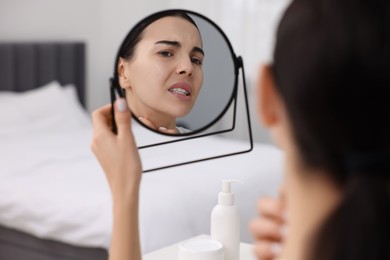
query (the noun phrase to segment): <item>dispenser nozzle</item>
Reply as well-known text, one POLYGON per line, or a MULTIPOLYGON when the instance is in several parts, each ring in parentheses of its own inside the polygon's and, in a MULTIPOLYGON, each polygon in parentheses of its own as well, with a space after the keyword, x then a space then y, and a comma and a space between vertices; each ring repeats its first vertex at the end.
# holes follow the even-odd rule
POLYGON ((222 190, 218 195, 218 203, 221 205, 234 205, 234 195, 231 191, 231 183, 243 183, 242 181, 238 180, 231 179, 229 180, 222 180, 222 190))
POLYGON ((242 184, 243 182, 239 180, 229 179, 231 180, 222 180, 222 192, 229 193, 231 192, 231 183, 238 183, 242 184))

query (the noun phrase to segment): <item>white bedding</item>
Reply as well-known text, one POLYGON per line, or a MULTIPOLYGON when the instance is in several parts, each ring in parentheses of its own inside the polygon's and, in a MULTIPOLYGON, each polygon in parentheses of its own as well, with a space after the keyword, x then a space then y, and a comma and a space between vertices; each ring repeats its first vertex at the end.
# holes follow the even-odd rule
MULTIPOLYGON (((111 200, 109 190, 102 171, 90 150, 92 127, 88 116, 77 103, 74 89, 70 86, 66 88, 59 88, 58 83, 53 82, 33 95, 25 94, 0 93, 0 225, 14 228, 44 238, 49 238, 76 245, 109 248, 111 228, 111 200)), ((255 203, 259 195, 268 194, 275 194, 281 179, 282 165, 282 153, 272 146, 256 143, 252 152, 241 155, 167 169, 144 174, 141 185, 140 208, 140 225, 142 252, 146 253, 190 237, 209 232, 211 210, 217 201, 222 179, 240 179, 244 184, 233 187, 236 197, 236 202, 241 214, 241 239, 247 242, 251 240, 247 228, 248 221, 256 215, 255 203)), ((242 146, 242 142, 212 137, 208 142, 210 146, 222 149, 242 146)), ((133 123, 133 128, 138 138, 142 138, 143 128, 133 123)), ((199 149, 193 143, 190 148, 199 149)))

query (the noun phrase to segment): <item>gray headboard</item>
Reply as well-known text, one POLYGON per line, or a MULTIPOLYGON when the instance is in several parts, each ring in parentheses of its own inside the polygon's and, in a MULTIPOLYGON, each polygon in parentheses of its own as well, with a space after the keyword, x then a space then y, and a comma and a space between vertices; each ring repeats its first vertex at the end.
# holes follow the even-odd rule
POLYGON ((9 42, 5 43, 0 43, 0 91, 3 90, 21 92, 41 86, 53 80, 58 80, 62 85, 72 83, 76 86, 80 102, 85 108, 85 44, 80 42, 26 42, 20 43, 9 42))

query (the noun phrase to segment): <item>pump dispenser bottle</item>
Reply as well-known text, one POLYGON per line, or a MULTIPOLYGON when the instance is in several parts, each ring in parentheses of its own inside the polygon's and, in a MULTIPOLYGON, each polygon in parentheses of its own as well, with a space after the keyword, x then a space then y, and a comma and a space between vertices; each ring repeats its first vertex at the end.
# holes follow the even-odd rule
POLYGON ((241 183, 240 181, 234 180, 222 180, 222 191, 218 195, 218 203, 213 209, 211 215, 211 238, 218 241, 223 245, 224 249, 224 260, 239 260, 240 236, 240 219, 239 212, 238 208, 234 204, 234 195, 231 191, 231 183, 241 183))

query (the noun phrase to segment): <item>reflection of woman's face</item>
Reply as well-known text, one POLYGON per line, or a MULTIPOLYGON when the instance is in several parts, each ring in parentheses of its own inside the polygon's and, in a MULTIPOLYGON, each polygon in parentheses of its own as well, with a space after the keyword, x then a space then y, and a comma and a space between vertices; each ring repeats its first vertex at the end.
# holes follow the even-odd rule
POLYGON ((137 45, 135 49, 135 54, 125 66, 125 73, 129 80, 126 89, 126 96, 129 92, 128 102, 130 107, 137 116, 146 117, 153 121, 155 117, 166 117, 174 120, 178 117, 184 116, 190 112, 195 102, 202 85, 203 77, 202 64, 204 56, 200 34, 198 30, 194 25, 182 18, 178 17, 164 17, 150 24, 144 31, 141 40, 137 45))

